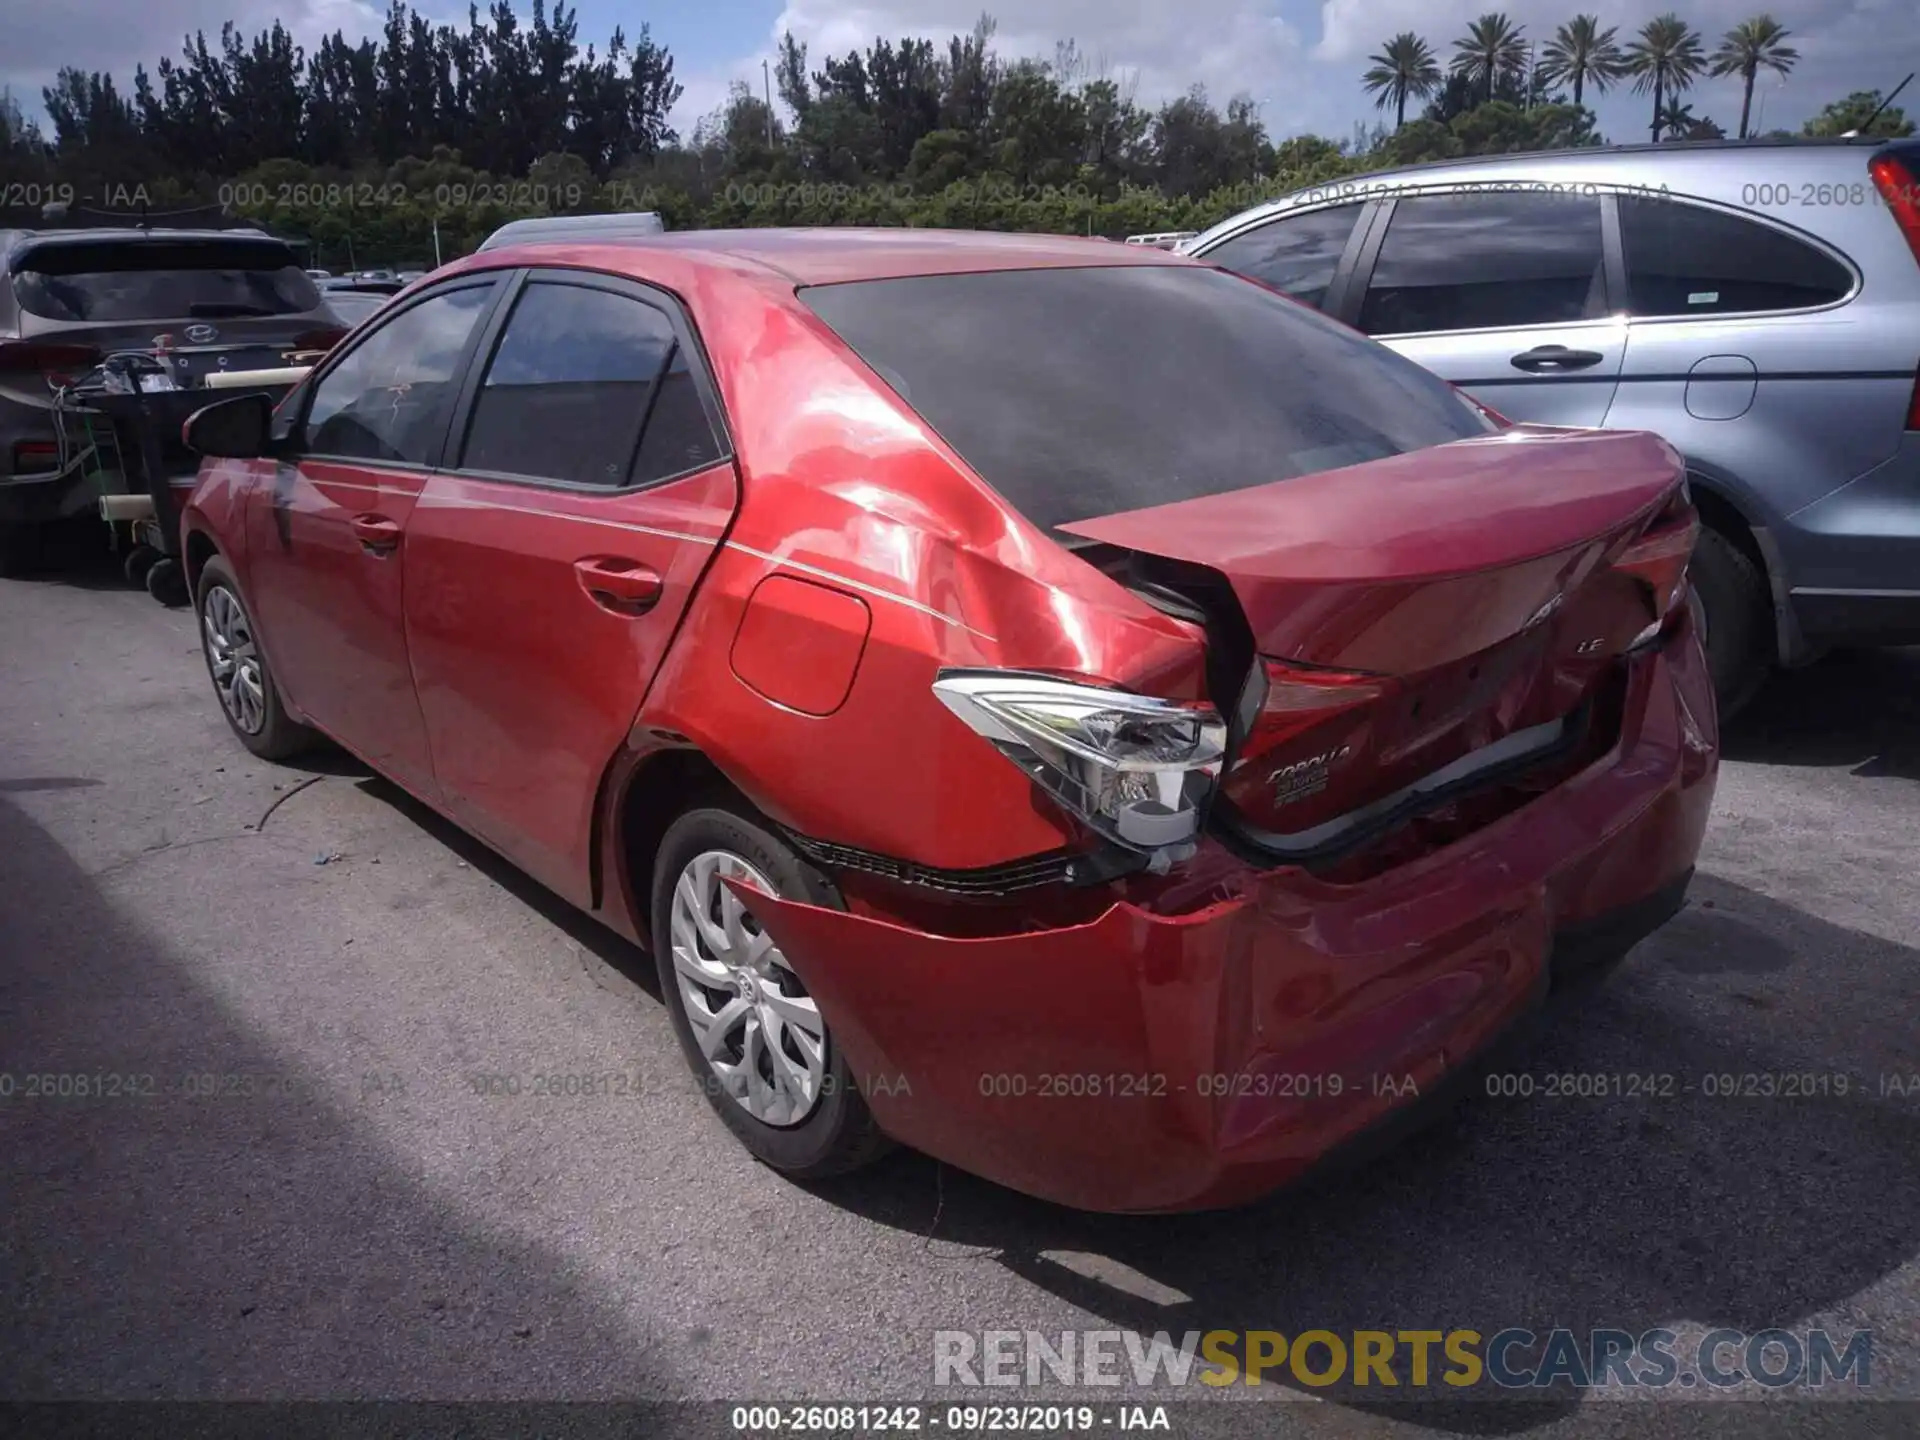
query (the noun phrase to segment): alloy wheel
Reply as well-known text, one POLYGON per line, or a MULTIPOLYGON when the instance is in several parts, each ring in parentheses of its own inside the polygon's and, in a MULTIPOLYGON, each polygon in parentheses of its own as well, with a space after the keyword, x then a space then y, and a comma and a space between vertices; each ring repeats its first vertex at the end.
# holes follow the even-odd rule
POLYGON ((247 735, 260 735, 267 718, 264 670, 249 619, 238 597, 223 584, 210 587, 202 604, 202 619, 209 666, 218 696, 234 724, 247 735))
POLYGON ((686 1017, 718 1087, 758 1121, 781 1129, 801 1124, 821 1099, 827 1063, 827 1036, 819 1010, 769 934, 763 930, 724 881, 732 880, 768 895, 777 893, 767 878, 744 858, 724 850, 700 852, 684 866, 675 884, 670 913, 670 940, 673 969, 686 1017))

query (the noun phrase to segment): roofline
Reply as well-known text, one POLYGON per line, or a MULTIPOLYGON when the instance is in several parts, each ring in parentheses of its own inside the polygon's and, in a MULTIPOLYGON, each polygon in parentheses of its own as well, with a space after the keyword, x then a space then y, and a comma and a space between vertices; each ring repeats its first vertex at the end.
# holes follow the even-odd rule
POLYGON ((626 235, 548 237, 517 240, 493 250, 477 250, 451 263, 465 270, 506 269, 538 264, 555 250, 638 250, 721 261, 795 289, 875 280, 921 278, 923 271, 819 280, 787 268, 776 255, 727 243, 728 236, 749 237, 770 230, 885 235, 950 236, 962 241, 980 237, 1057 240, 1088 246, 1085 262, 1030 265, 984 263, 968 271, 928 270, 926 276, 1025 269, 1085 269, 1192 263, 1185 256, 1155 247, 1122 245, 1105 239, 1052 232, 984 231, 954 227, 824 226, 738 227, 626 235), (713 237, 712 243, 685 244, 695 237, 713 237))
POLYGON ((1757 149, 1772 149, 1882 146, 1901 143, 1902 137, 1869 136, 1811 137, 1791 137, 1652 142, 1566 147, 1556 149, 1453 157, 1388 167, 1374 174, 1419 172, 1486 165, 1491 163, 1583 158, 1598 158, 1619 155, 1694 153, 1757 149))

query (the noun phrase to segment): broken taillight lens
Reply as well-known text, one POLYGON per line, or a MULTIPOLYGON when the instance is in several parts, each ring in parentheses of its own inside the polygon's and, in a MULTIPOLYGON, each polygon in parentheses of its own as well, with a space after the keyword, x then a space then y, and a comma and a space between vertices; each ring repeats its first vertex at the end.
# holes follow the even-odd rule
POLYGON ((1684 606, 1689 588, 1688 567, 1699 536, 1700 520, 1684 484, 1650 527, 1615 559, 1613 568, 1638 580, 1649 592, 1655 618, 1652 624, 1636 637, 1629 649, 1653 642, 1684 606))

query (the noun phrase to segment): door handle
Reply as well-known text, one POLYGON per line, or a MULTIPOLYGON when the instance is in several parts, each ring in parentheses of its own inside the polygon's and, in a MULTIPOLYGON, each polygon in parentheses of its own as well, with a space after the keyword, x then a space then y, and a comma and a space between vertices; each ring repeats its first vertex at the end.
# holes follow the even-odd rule
POLYGON ((573 569, 584 591, 596 604, 613 613, 625 616, 643 615, 652 609, 662 597, 664 589, 662 578, 653 569, 639 562, 619 557, 592 557, 575 561, 573 569))
POLYGON ((1510 362, 1516 369, 1536 373, 1558 373, 1588 368, 1601 363, 1605 358, 1599 351, 1573 350, 1561 345, 1542 345, 1513 356, 1510 362))
POLYGON ((364 548, 373 553, 383 555, 391 552, 399 545, 402 530, 398 523, 386 517, 375 514, 363 514, 354 517, 350 523, 354 536, 364 548))

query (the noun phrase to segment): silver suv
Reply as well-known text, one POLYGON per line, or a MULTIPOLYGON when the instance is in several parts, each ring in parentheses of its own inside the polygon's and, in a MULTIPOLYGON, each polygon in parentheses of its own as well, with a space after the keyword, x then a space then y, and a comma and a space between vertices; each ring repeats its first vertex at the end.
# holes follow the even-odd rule
POLYGON ((1273 286, 1389 344, 1516 422, 1654 430, 1685 454, 1706 526, 1692 568, 1724 714, 1747 701, 1774 664, 1801 665, 1831 645, 1920 643, 1920 141, 1664 144, 1482 158, 1386 172, 1298 192, 1240 214, 1180 246, 1182 251, 1273 286))

